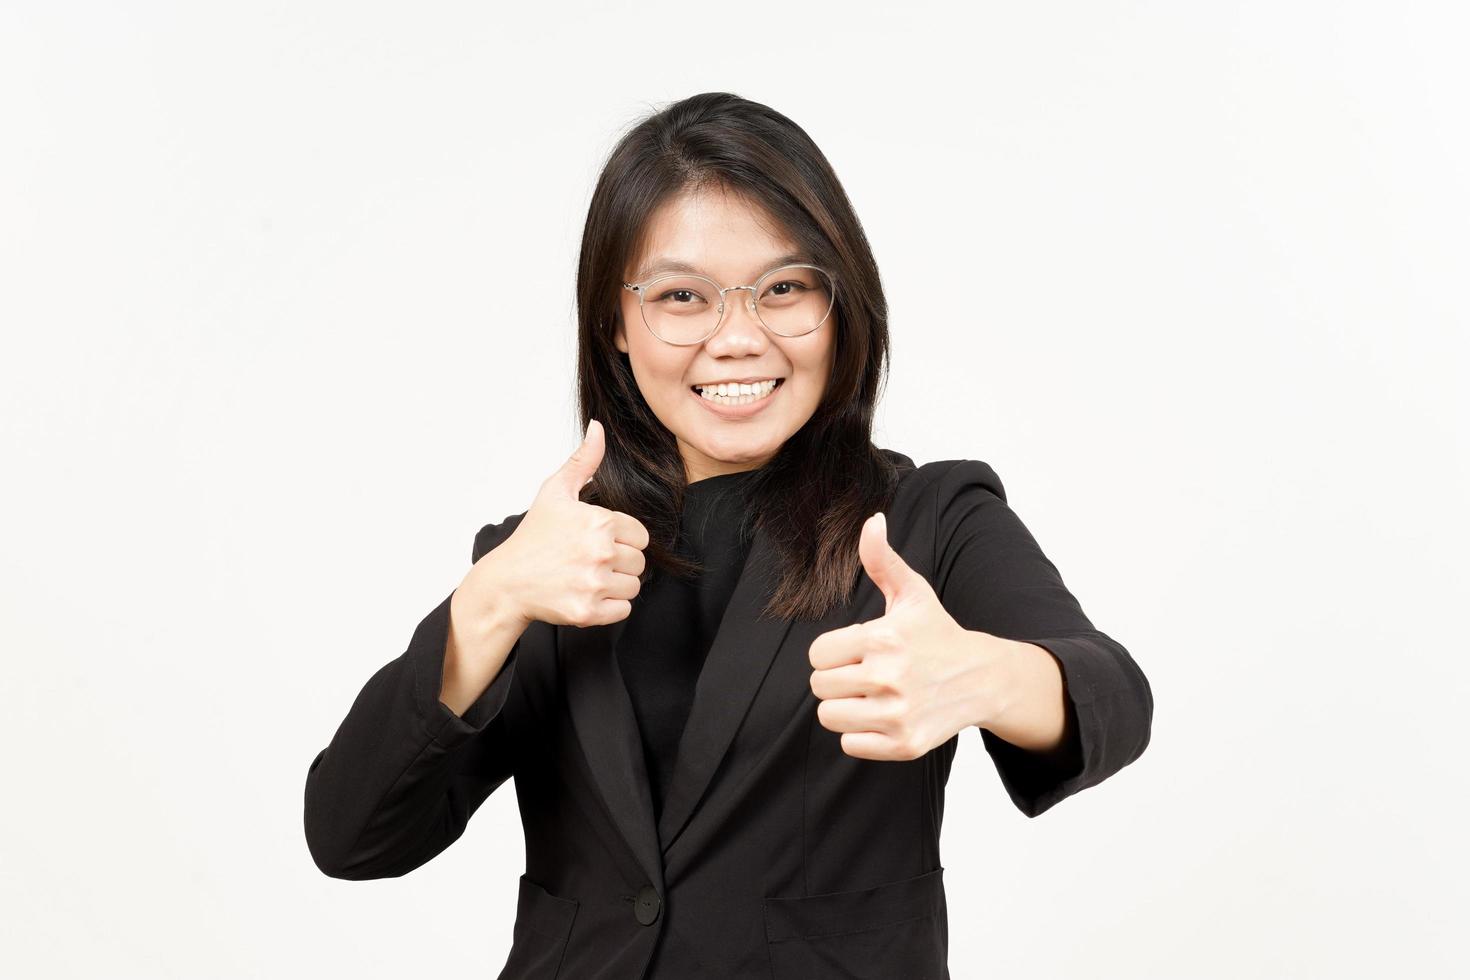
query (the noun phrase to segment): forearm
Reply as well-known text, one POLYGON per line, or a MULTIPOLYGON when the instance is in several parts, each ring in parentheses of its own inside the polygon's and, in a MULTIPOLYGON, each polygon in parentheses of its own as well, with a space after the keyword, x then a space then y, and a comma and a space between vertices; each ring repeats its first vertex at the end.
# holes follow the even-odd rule
POLYGON ((440 699, 454 714, 462 716, 481 696, 495 679, 528 624, 510 614, 503 605, 493 605, 487 610, 479 610, 474 614, 457 606, 460 597, 458 591, 451 601, 450 626, 445 645, 440 699))

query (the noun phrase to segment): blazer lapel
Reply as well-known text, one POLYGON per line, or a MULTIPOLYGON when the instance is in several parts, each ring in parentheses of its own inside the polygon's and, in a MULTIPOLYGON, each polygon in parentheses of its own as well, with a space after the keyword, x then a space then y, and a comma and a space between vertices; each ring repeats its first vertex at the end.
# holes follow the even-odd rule
POLYGON ((632 704, 616 661, 615 644, 623 622, 582 628, 558 626, 569 711, 579 741, 611 815, 645 872, 647 881, 663 888, 662 859, 656 838, 652 802, 642 745, 632 704))
POLYGON ((637 720, 616 659, 616 643, 624 622, 583 628, 558 627, 569 711, 579 741, 610 812, 650 881, 663 885, 663 856, 688 822, 748 710, 791 626, 791 621, 759 617, 776 586, 775 549, 763 529, 756 529, 743 567, 697 681, 690 712, 681 736, 673 773, 660 819, 655 826, 649 782, 637 720))
POLYGON ((681 736, 674 769, 656 831, 666 854, 696 808, 752 702, 791 625, 791 620, 764 618, 759 615, 776 587, 775 548, 763 529, 756 529, 743 567, 697 681, 692 706, 681 736))

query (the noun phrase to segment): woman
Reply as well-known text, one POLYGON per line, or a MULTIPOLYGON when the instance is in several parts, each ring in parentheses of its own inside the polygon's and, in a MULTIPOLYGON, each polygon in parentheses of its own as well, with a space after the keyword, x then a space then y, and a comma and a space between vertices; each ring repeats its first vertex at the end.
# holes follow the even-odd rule
POLYGON ((322 872, 350 880, 405 875, 451 845, 489 794, 513 776, 527 845, 512 944, 501 978, 846 977, 946 977, 947 923, 939 844, 945 785, 961 730, 976 725, 1015 806, 1032 817, 1137 759, 1148 742, 1153 707, 1149 684, 1124 647, 1094 627, 1014 512, 993 469, 971 458, 924 464, 870 444, 871 422, 888 346, 885 299, 864 233, 826 158, 796 124, 770 108, 720 92, 687 98, 644 120, 614 148, 591 201, 579 262, 579 396, 586 437, 522 512, 479 530, 464 581, 419 623, 405 652, 372 675, 306 779, 305 832, 322 872))

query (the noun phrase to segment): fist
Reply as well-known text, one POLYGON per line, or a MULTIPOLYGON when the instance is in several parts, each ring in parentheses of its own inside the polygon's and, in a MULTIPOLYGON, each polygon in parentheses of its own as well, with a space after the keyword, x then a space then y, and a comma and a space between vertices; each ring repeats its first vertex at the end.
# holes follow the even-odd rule
POLYGON ((495 586, 523 620, 581 627, 613 623, 627 618, 639 590, 649 538, 648 530, 633 516, 579 500, 579 491, 595 474, 605 454, 605 434, 601 423, 593 419, 582 442, 570 458, 544 481, 527 512, 511 536, 483 557, 495 586))
POLYGON ((863 523, 858 550, 864 570, 886 597, 884 616, 824 633, 810 644, 811 688, 819 700, 817 718, 824 728, 841 734, 841 747, 846 754, 865 759, 897 761, 916 759, 973 723, 976 662, 987 657, 982 635, 962 628, 944 608, 928 580, 905 563, 886 538, 886 517, 880 511, 863 523))

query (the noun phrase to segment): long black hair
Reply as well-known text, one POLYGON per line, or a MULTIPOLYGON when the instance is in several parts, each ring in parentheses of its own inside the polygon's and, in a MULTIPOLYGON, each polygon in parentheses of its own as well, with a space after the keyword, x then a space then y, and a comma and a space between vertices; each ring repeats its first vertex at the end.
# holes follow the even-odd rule
POLYGON ((675 438, 642 398, 627 356, 615 346, 625 266, 640 253, 649 218, 661 204, 690 189, 715 188, 732 191, 768 212, 818 265, 834 272, 835 296, 831 325, 837 332, 831 376, 815 413, 744 488, 750 500, 746 530, 763 527, 779 554, 778 585, 764 613, 778 617, 815 620, 849 598, 861 571, 857 542, 864 519, 889 504, 897 478, 894 464, 871 443, 872 418, 885 375, 888 353, 887 306, 875 260, 853 207, 825 156, 800 126, 772 108, 729 93, 713 91, 677 101, 637 122, 612 149, 593 192, 583 233, 577 277, 579 432, 595 417, 604 427, 607 451, 594 479, 581 490, 580 499, 636 516, 650 531, 645 577, 657 566, 684 577, 698 568, 674 552, 687 473, 675 438))

